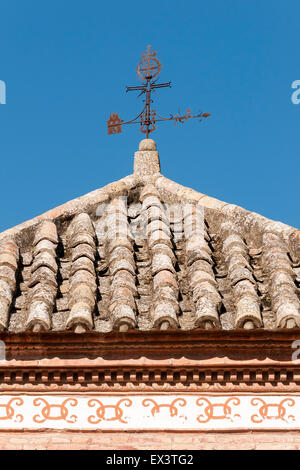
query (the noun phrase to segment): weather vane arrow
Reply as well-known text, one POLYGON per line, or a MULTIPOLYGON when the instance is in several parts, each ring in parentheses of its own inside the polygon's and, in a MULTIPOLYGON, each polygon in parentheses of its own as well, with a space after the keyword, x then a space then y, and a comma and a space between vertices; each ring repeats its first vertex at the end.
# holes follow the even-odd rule
POLYGON ((155 79, 159 74, 162 68, 162 66, 156 56, 156 52, 151 50, 149 45, 146 52, 141 54, 142 59, 138 65, 136 70, 138 77, 142 80, 143 84, 138 86, 126 87, 126 92, 133 91, 139 91, 139 96, 145 95, 144 102, 145 104, 142 110, 135 119, 124 121, 115 112, 111 114, 107 122, 108 134, 114 134, 122 132, 122 125, 133 124, 140 124, 140 131, 146 135, 148 139, 149 134, 155 130, 157 122, 174 120, 175 126, 178 123, 183 123, 187 120, 193 118, 206 118, 212 115, 208 113, 200 113, 193 116, 189 108, 184 116, 179 113, 166 118, 159 116, 154 109, 150 108, 153 101, 151 98, 151 93, 160 88, 171 87, 171 82, 163 83, 156 83, 157 79, 155 79))

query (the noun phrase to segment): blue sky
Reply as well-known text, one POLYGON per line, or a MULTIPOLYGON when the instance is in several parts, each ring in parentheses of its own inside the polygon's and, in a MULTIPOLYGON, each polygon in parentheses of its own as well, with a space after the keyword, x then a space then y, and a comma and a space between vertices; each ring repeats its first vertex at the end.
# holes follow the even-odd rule
POLYGON ((124 119, 135 117, 143 105, 133 93, 125 94, 125 86, 138 84, 135 69, 141 54, 150 43, 164 66, 159 79, 172 82, 172 88, 159 91, 155 98, 155 109, 163 115, 189 108, 210 112, 213 116, 200 124, 195 120, 176 127, 171 123, 163 123, 151 136, 157 141, 163 174, 177 182, 227 202, 232 203, 300 228, 299 155, 300 131, 300 105, 291 104, 292 82, 300 79, 300 2, 295 0, 232 0, 142 1, 50 0, 1 0, 0 54, 0 77, 7 85, 7 103, 0 106, 1 183, 0 187, 1 231, 133 172, 133 155, 142 137, 137 126, 128 126, 122 134, 107 136, 106 123, 110 112, 115 111, 124 119))

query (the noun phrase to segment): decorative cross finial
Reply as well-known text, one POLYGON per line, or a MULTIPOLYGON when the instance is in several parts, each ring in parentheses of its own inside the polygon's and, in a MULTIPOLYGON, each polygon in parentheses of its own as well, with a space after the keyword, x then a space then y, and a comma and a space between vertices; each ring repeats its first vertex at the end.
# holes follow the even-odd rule
POLYGON ((156 52, 154 51, 150 51, 151 46, 149 44, 147 47, 147 52, 141 54, 142 60, 138 65, 137 68, 137 73, 138 77, 142 80, 146 80, 148 79, 150 80, 156 77, 160 72, 162 67, 161 64, 156 57, 156 52))
POLYGON ((188 109, 185 115, 181 116, 179 114, 175 115, 170 114, 170 117, 166 118, 158 116, 155 110, 151 109, 151 105, 153 101, 151 98, 151 93, 160 88, 171 87, 171 82, 163 83, 156 83, 157 79, 154 80, 159 74, 162 68, 162 66, 156 56, 156 52, 151 50, 151 46, 147 46, 147 51, 141 54, 142 59, 138 65, 136 71, 138 76, 143 82, 141 86, 126 87, 126 92, 131 91, 140 91, 139 96, 146 95, 144 100, 145 105, 143 109, 135 119, 128 121, 122 121, 116 113, 110 114, 110 118, 107 122, 108 130, 108 134, 120 133, 122 130, 122 125, 131 124, 140 124, 140 131, 146 134, 146 138, 148 138, 149 134, 155 130, 157 122, 173 120, 175 124, 182 123, 186 120, 193 118, 206 118, 210 116, 210 114, 201 112, 195 115, 191 115, 191 109, 188 109))

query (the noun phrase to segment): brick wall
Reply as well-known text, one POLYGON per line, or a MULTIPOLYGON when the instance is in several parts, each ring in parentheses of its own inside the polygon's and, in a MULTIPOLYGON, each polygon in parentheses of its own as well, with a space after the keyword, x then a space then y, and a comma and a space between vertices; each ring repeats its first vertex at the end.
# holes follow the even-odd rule
POLYGON ((188 433, 172 432, 145 432, 141 433, 127 432, 104 433, 76 432, 0 432, 0 450, 45 450, 84 449, 91 450, 95 449, 104 450, 135 450, 139 449, 162 450, 207 449, 211 450, 232 449, 250 449, 254 450, 269 449, 274 449, 300 450, 300 431, 276 432, 264 432, 202 433, 192 432, 188 433))

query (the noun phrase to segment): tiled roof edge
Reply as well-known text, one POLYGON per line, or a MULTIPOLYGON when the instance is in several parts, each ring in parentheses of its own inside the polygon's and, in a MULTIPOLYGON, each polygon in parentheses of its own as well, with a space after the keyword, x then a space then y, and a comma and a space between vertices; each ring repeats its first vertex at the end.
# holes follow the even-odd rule
POLYGON ((300 240, 300 230, 279 221, 274 221, 254 212, 249 211, 237 205, 227 203, 201 193, 197 191, 179 184, 171 180, 160 174, 155 180, 155 186, 159 189, 165 191, 180 200, 184 199, 188 202, 192 202, 199 203, 209 209, 213 209, 231 218, 242 219, 243 223, 248 230, 255 225, 262 233, 266 231, 281 234, 286 241, 290 242, 290 236, 295 237, 300 240))
POLYGON ((0 233, 0 241, 3 241, 7 239, 16 239, 25 230, 36 225, 42 220, 56 220, 60 218, 65 218, 87 210, 92 206, 108 201, 111 197, 122 194, 136 186, 139 182, 138 178, 134 175, 129 175, 119 180, 111 183, 101 188, 95 190, 89 193, 69 201, 46 212, 0 233))

